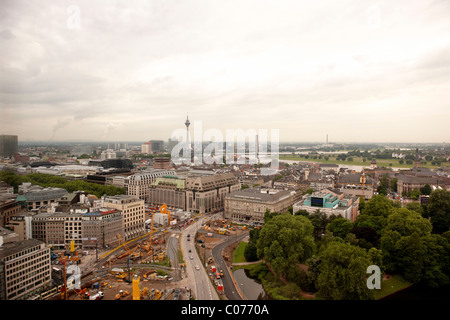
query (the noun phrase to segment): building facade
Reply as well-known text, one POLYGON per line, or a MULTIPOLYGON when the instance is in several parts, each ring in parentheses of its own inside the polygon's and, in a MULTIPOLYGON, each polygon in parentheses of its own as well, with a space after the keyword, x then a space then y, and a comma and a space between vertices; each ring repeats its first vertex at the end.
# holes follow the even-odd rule
POLYGON ((154 169, 169 170, 171 163, 171 159, 168 157, 157 157, 152 160, 154 161, 153 166, 154 169))
POLYGON ((17 195, 11 194, 0 194, 0 227, 3 227, 9 224, 11 218, 18 215, 24 211, 24 209, 20 203, 16 200, 17 195))
POLYGON ((160 206, 164 204, 171 208, 179 208, 184 210, 186 207, 186 180, 173 176, 168 176, 166 177, 161 177, 157 178, 150 186, 149 193, 148 202, 150 206, 160 206))
POLYGON ((24 183, 19 186, 19 196, 17 197, 17 201, 26 203, 26 207, 28 211, 36 210, 43 206, 49 206, 53 203, 55 203, 65 195, 67 194, 67 190, 60 188, 44 188, 40 186, 34 185, 30 183, 24 183))
POLYGON ((417 176, 409 175, 398 175, 397 180, 397 194, 401 195, 405 192, 410 192, 416 188, 420 190, 422 188, 427 184, 433 188, 437 188, 442 187, 440 188, 446 189, 450 187, 450 178, 442 177, 438 176, 430 177, 417 176))
POLYGON ((289 207, 293 205, 295 198, 295 191, 291 191, 278 189, 258 188, 249 188, 230 193, 230 194, 225 197, 224 217, 239 223, 243 223, 257 225, 262 225, 264 222, 264 216, 266 211, 283 213, 288 211, 289 207))
POLYGON ((117 246, 119 242, 118 233, 123 237, 124 230, 123 217, 119 211, 113 209, 111 210, 102 210, 94 212, 90 212, 82 214, 82 244, 84 249, 104 248, 117 246))
POLYGON ((175 175, 175 171, 171 170, 162 170, 154 169, 134 174, 127 177, 123 179, 123 187, 126 189, 127 195, 134 196, 148 203, 150 194, 150 189, 152 184, 158 177, 175 175))
POLYGON ((18 236, 20 241, 30 239, 32 238, 32 214, 30 213, 26 213, 26 212, 18 215, 12 216, 9 222, 5 227, 15 232, 18 236))
POLYGON ((103 207, 108 208, 115 209, 120 211, 123 217, 123 223, 124 231, 123 236, 126 241, 135 238, 144 234, 145 232, 145 208, 144 201, 134 196, 126 195, 119 195, 115 196, 108 196, 104 197, 103 202, 103 207))
POLYGON ((0 300, 24 300, 32 296, 50 286, 51 282, 51 268, 50 249, 46 247, 44 242, 34 239, 20 241, 3 244, 0 248, 0 300))
POLYGON ((224 173, 222 174, 203 175, 186 177, 186 211, 203 214, 217 212, 224 209, 225 196, 230 193, 241 189, 240 181, 231 173, 224 173))
POLYGON ((214 174, 213 172, 187 172, 179 176, 168 176, 159 178, 152 184, 148 203, 152 206, 157 206, 165 204, 170 208, 175 208, 202 214, 215 212, 223 210, 225 196, 231 192, 240 190, 241 186, 237 178, 231 173, 214 174))
POLYGON ((81 247, 83 234, 82 229, 82 213, 56 212, 46 212, 44 213, 39 213, 33 216, 31 224, 32 228, 32 237, 45 243, 48 244, 57 249, 67 249, 73 239, 76 247, 77 246, 81 247))
POLYGON ((329 216, 333 215, 338 215, 351 221, 354 222, 359 213, 359 197, 346 196, 343 192, 336 190, 323 189, 319 191, 315 192, 310 195, 305 195, 303 199, 293 205, 293 213, 294 213, 300 210, 304 210, 310 213, 314 213, 317 209, 329 216))
POLYGON ((18 152, 18 136, 16 135, 0 135, 0 158, 4 157, 4 158, 12 156, 18 152))
POLYGON ((340 175, 336 184, 336 187, 340 189, 345 195, 352 196, 364 197, 366 200, 370 200, 373 196, 374 192, 374 188, 376 185, 376 181, 363 173, 361 174, 348 174, 340 175))

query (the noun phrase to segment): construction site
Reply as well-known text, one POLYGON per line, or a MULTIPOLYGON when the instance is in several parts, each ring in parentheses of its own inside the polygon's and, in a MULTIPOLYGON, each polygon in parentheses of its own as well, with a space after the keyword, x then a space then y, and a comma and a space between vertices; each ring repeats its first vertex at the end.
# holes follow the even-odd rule
POLYGON ((120 234, 116 234, 119 245, 112 250, 100 253, 96 250, 79 252, 72 241, 68 249, 58 252, 52 251, 53 271, 59 274, 61 295, 55 295, 53 299, 78 300, 83 299, 96 300, 154 300, 191 299, 190 290, 173 281, 173 263, 167 253, 167 240, 171 233, 168 229, 171 225, 170 212, 164 204, 159 213, 167 214, 169 223, 167 228, 155 228, 153 218, 155 211, 149 213, 151 217, 150 232, 144 236, 125 242, 120 234), (76 287, 77 278, 71 274, 77 267, 81 270, 91 270, 83 273, 76 287))
MULTIPOLYGON (((168 214, 168 225, 163 227, 155 227, 153 218, 155 211, 150 213, 152 217, 148 233, 135 239, 125 241, 119 233, 117 236, 119 245, 111 250, 99 252, 95 250, 80 252, 72 240, 69 248, 61 252, 52 252, 52 259, 54 263, 54 272, 59 272, 61 281, 60 293, 54 295, 52 299, 75 300, 186 300, 193 298, 190 288, 186 286, 187 282, 181 280, 187 277, 184 259, 178 244, 179 231, 170 222, 170 211, 163 205, 159 211, 168 214), (78 285, 72 272, 77 266, 82 270, 78 285), (177 246, 168 253, 168 248, 177 246), (173 243, 170 247, 169 240, 173 243)), ((223 276, 222 270, 215 270, 212 255, 212 248, 224 241, 230 236, 246 232, 246 226, 235 226, 225 220, 208 220, 196 234, 195 241, 198 254, 211 277, 214 284, 220 288, 220 277, 223 276)), ((231 263, 231 257, 224 257, 227 263, 231 263)), ((186 225, 195 221, 191 218, 186 225)))

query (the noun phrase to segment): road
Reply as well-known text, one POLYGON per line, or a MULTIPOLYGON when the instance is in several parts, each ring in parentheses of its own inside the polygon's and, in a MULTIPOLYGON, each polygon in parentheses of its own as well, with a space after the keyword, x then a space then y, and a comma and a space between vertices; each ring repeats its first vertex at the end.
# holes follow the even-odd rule
POLYGON ((212 255, 216 265, 216 269, 223 270, 224 276, 222 277, 222 281, 224 289, 225 294, 229 300, 242 300, 242 299, 237 290, 230 274, 227 267, 222 255, 223 250, 228 246, 233 243, 239 241, 247 236, 249 232, 247 232, 240 235, 231 237, 226 241, 216 246, 212 250, 212 255))
POLYGON ((181 271, 179 266, 178 253, 178 241, 179 235, 178 233, 174 233, 168 238, 167 245, 167 253, 171 262, 172 267, 174 268, 173 277, 173 281, 177 281, 181 280, 181 271))
POLYGON ((209 278, 209 277, 196 251, 195 247, 194 238, 196 233, 200 228, 203 222, 208 218, 202 217, 195 223, 183 230, 181 234, 181 245, 184 258, 185 257, 187 277, 188 277, 190 285, 193 291, 196 300, 219 300, 219 297, 209 278))

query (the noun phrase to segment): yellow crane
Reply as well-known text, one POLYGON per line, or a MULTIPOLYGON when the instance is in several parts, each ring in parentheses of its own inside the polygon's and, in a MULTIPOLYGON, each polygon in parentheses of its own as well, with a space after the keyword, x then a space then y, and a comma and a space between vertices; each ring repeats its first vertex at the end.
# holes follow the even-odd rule
POLYGON ((136 274, 132 282, 132 286, 133 290, 132 289, 133 295, 133 300, 140 300, 140 295, 141 297, 139 285, 140 279, 136 274))
POLYGON ((132 258, 135 258, 137 254, 139 257, 139 254, 138 253, 134 253, 140 246, 138 245, 134 247, 135 248, 131 250, 128 246, 124 241, 122 237, 118 232, 117 235, 120 245, 124 247, 125 250, 126 251, 119 256, 118 257, 119 259, 125 257, 129 255, 132 255, 132 258))
POLYGON ((170 227, 171 218, 170 215, 170 210, 167 209, 167 205, 164 203, 160 208, 160 212, 168 215, 168 223, 170 227))

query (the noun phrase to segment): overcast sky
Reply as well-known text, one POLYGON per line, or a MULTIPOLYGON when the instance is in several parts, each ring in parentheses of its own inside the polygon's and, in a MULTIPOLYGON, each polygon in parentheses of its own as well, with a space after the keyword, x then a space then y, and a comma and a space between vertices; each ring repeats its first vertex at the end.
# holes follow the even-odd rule
POLYGON ((2 0, 0 15, 0 134, 17 134, 20 141, 43 140, 146 141, 152 139, 168 140, 174 130, 183 128, 187 113, 191 121, 202 121, 203 130, 210 129, 279 129, 280 141, 325 141, 327 133, 331 142, 450 142, 450 1, 376 1, 354 0, 307 1, 219 0, 82 1, 78 0, 36 1, 2 0))

